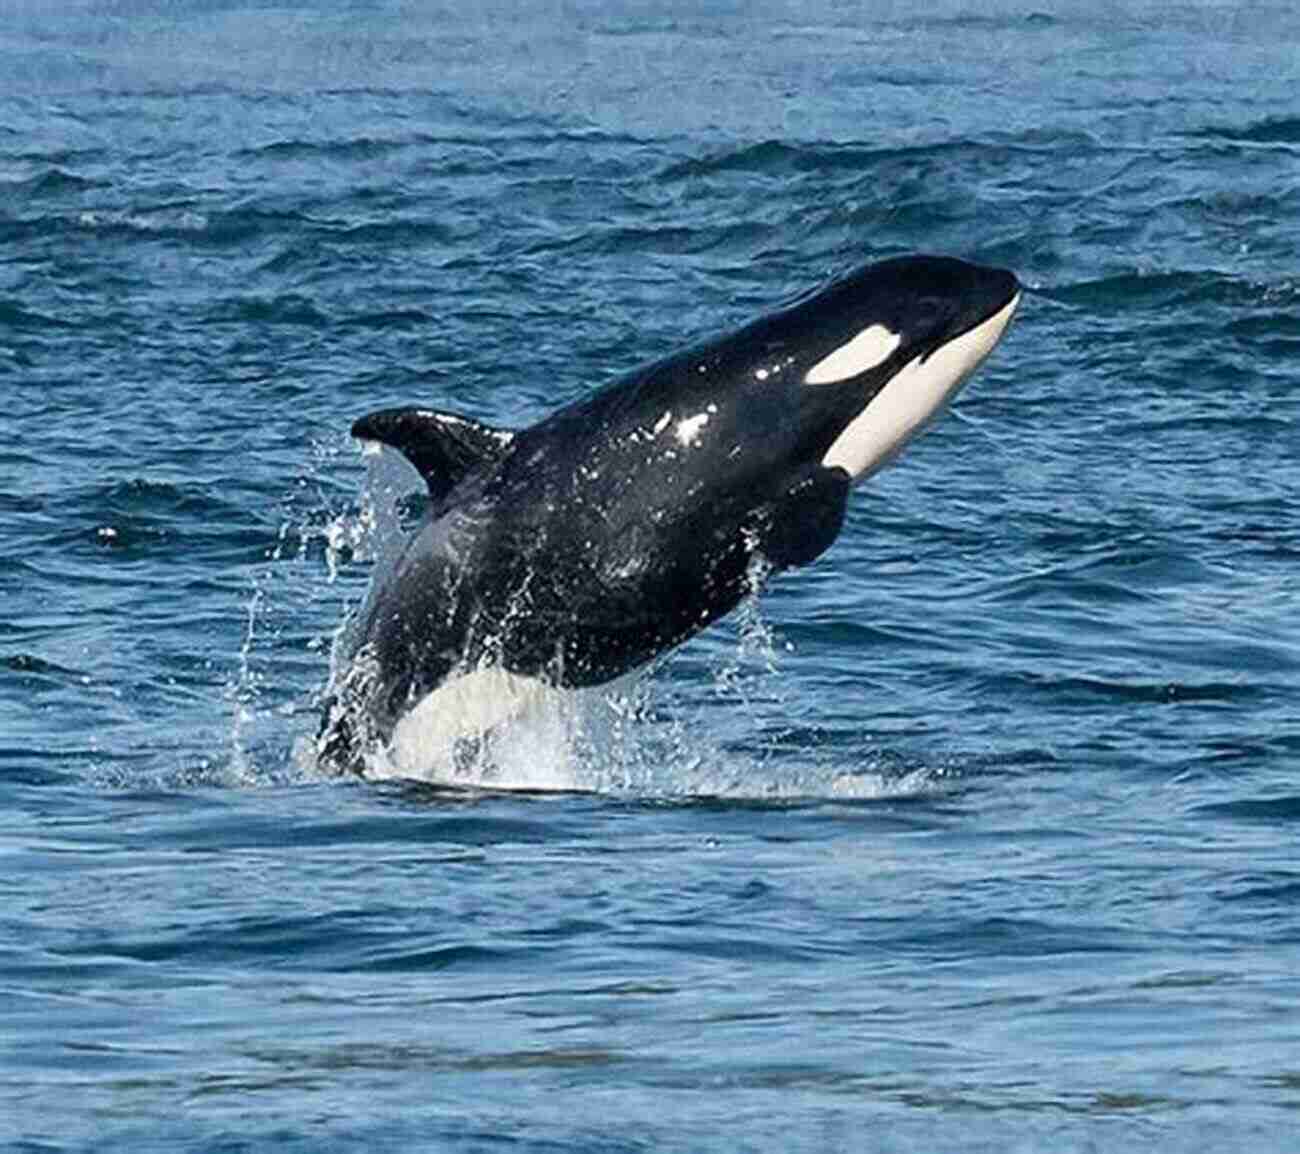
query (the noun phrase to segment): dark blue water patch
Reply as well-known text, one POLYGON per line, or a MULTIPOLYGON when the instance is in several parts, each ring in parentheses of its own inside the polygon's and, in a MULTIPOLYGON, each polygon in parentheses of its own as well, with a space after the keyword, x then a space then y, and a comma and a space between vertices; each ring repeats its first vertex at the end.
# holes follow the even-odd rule
MULTIPOLYGON (((9 786, 29 786, 45 788, 64 785, 75 788, 80 782, 84 763, 64 770, 55 767, 64 761, 61 754, 49 749, 33 746, 0 746, 0 781, 9 786)), ((13 804, 14 800, 6 790, 4 797, 6 806, 13 804)))
POLYGON ((323 329, 330 325, 330 318, 318 308, 315 302, 298 294, 289 293, 272 297, 242 296, 215 302, 205 318, 209 324, 241 326, 254 325, 289 326, 323 329))
POLYGON ((1271 289, 1247 280, 1210 270, 1173 270, 1155 273, 1123 273, 1090 281, 1038 290, 1044 295, 1055 301, 1081 306, 1106 314, 1136 309, 1157 310, 1211 306, 1251 307, 1266 303, 1271 289))
MULTIPOLYGON (((239 799, 214 790, 207 797, 208 816, 196 817, 193 808, 204 805, 205 793, 127 790, 111 795, 114 810, 124 817, 158 812, 158 827, 152 843, 192 853, 223 853, 226 849, 251 850, 295 847, 306 850, 371 846, 402 846, 422 850, 417 859, 431 866, 478 862, 477 850, 500 845, 543 845, 559 837, 580 837, 570 818, 512 817, 499 814, 465 812, 481 804, 500 804, 502 797, 481 791, 421 788, 419 784, 338 783, 318 787, 312 810, 350 787, 381 806, 386 799, 400 809, 345 819, 328 818, 311 811, 301 816, 293 812, 296 790, 285 791, 265 816, 247 813, 239 799)), ((528 804, 527 798, 510 796, 510 808, 528 804)))
POLYGON ((6 182, 3 186, 6 204, 5 208, 6 216, 13 205, 25 205, 35 201, 74 196, 93 188, 106 186, 107 180, 86 177, 57 166, 50 166, 24 179, 6 182))
POLYGON ((927 926, 931 918, 894 920, 888 919, 864 919, 863 926, 869 933, 860 946, 890 955, 898 953, 923 956, 936 963, 949 963, 978 958, 1035 958, 1139 952, 1147 945, 1142 934, 1111 927, 1071 923, 1055 923, 1033 918, 994 917, 946 920, 946 924, 927 926))
POLYGON ((1193 813, 1201 818, 1288 825, 1300 820, 1300 795, 1281 795, 1274 797, 1244 798, 1226 802, 1205 803, 1194 808, 1193 813))
POLYGON ((1300 906, 1300 875, 1292 871, 1274 871, 1265 873, 1249 873, 1234 879, 1231 884, 1219 887, 1215 896, 1225 902, 1239 902, 1275 908, 1279 910, 1291 910, 1300 906))
MULTIPOLYGON (((932 807, 936 795, 950 796, 974 778, 989 773, 1037 769, 1054 760, 1048 751, 1027 750, 1009 751, 996 757, 950 749, 939 766, 931 756, 882 746, 870 720, 855 714, 851 720, 830 720, 813 725, 800 718, 784 718, 755 726, 744 735, 727 741, 725 749, 749 753, 759 760, 797 760, 802 755, 810 755, 814 765, 828 759, 842 767, 841 776, 845 784, 866 778, 879 787, 882 796, 843 797, 843 805, 849 809, 903 806, 932 807), (913 794, 905 790, 897 794, 890 791, 918 775, 925 775, 927 787, 913 794)), ((770 804, 797 808, 804 804, 820 804, 820 798, 789 797, 736 804, 770 804)), ((860 687, 867 678, 850 664, 849 677, 860 687)), ((828 674, 822 678, 823 683, 835 680, 828 674)), ((758 694, 751 694, 748 700, 752 703, 758 694)), ((872 680, 884 681, 883 673, 872 680)), ((695 798, 703 805, 707 799, 695 798)))
POLYGON ((414 973, 458 969, 509 971, 527 967, 533 950, 453 941, 430 942, 427 934, 412 931, 406 911, 368 909, 363 911, 333 910, 325 914, 242 918, 230 923, 214 923, 198 914, 193 927, 178 933, 161 932, 144 937, 103 936, 81 933, 76 944, 47 944, 48 962, 12 967, 10 972, 33 979, 58 976, 65 965, 75 972, 89 966, 102 976, 121 963, 166 967, 172 971, 199 968, 210 974, 216 969, 253 967, 268 972, 304 969, 319 973, 414 973))
POLYGON ((111 151, 101 146, 91 145, 76 147, 61 145, 51 140, 34 139, 26 134, 7 127, 6 134, 19 139, 25 145, 16 151, 0 151, 0 158, 34 166, 48 166, 48 170, 68 172, 75 176, 74 169, 79 166, 93 166, 102 163, 111 155, 111 151))
POLYGON ((0 684, 21 693, 37 693, 87 680, 89 675, 81 670, 67 668, 29 653, 15 653, 0 657, 0 684))
POLYGON ((857 146, 802 146, 774 140, 767 140, 703 157, 693 157, 670 163, 657 174, 657 180, 668 182, 691 178, 735 172, 747 174, 780 174, 784 172, 811 172, 832 170, 838 166, 858 171, 882 155, 879 150, 857 146))
POLYGON ((177 483, 156 481, 141 476, 124 480, 112 481, 84 495, 79 502, 89 505, 94 511, 110 518, 152 518, 180 523, 203 523, 210 520, 227 521, 239 512, 237 506, 225 500, 209 486, 199 483, 177 483))
POLYGON ((465 944, 452 944, 422 947, 404 939, 399 944, 387 949, 381 948, 359 949, 357 957, 350 957, 341 967, 347 971, 380 974, 417 973, 457 969, 490 970, 506 973, 529 964, 535 951, 465 944))
POLYGON ((1071 22, 1071 17, 1042 11, 1033 10, 1026 12, 1014 9, 1006 12, 996 12, 987 14, 970 12, 953 15, 935 13, 907 19, 902 25, 909 28, 917 25, 947 29, 967 29, 1014 33, 1026 29, 1054 29, 1071 22))
POLYGON ((435 325, 435 317, 424 311, 412 308, 404 308, 354 314, 340 320, 340 327, 378 330, 386 332, 397 330, 411 330, 418 331, 435 325))
POLYGON ((1050 701, 1058 707, 1085 707, 1098 700, 1128 703, 1175 706, 1212 704, 1224 707, 1269 697, 1269 689, 1244 680, 1239 682, 1209 682, 1191 684, 1174 681, 1144 681, 1093 676, 1049 675, 1016 671, 1004 671, 979 678, 980 684, 993 694, 1002 694, 1021 701, 1050 701))
POLYGON ((1239 125, 1208 126, 1186 134, 1192 137, 1197 137, 1264 144, 1300 144, 1300 118, 1284 116, 1262 118, 1239 125))
POLYGON ((1209 434, 1209 438, 1195 437, 1200 444, 1211 443, 1217 437, 1262 441, 1283 437, 1288 438, 1294 433, 1294 425, 1285 414, 1258 413, 1247 416, 1237 413, 1190 412, 1177 414, 1150 420, 1140 420, 1117 425, 1115 431, 1120 436, 1150 438, 1186 433, 1209 434))
POLYGON ((76 328, 78 323, 63 316, 50 313, 44 313, 26 308, 16 300, 0 298, 0 333, 7 329, 20 332, 28 331, 63 330, 76 328))
POLYGON ((1159 600, 1159 594, 1129 579, 1110 578, 1105 573, 1105 562, 1089 562, 1081 566, 1076 562, 1069 561, 1044 571, 997 579, 975 593, 982 601, 986 600, 993 604, 1056 606, 1071 604, 1090 606, 1094 612, 1102 606, 1119 607, 1153 602, 1159 600), (1097 573, 1088 572, 1095 565, 1104 571, 1097 573))
MULTIPOLYGON (((820 175, 878 173, 883 170, 904 174, 912 168, 912 176, 945 165, 955 166, 963 160, 966 172, 1005 166, 1011 154, 1052 155, 1067 152, 1075 156, 1079 147, 1095 150, 1095 142, 1085 136, 1063 138, 1060 133, 999 134, 979 139, 942 139, 914 145, 886 146, 830 141, 792 143, 780 140, 761 141, 699 157, 691 157, 669 163, 657 175, 657 180, 670 181, 736 173, 784 178, 793 175, 820 175)), ((951 173, 944 183, 954 181, 951 173)))
POLYGON ((417 134, 410 137, 394 138, 379 138, 363 136, 344 140, 317 140, 283 139, 238 150, 233 154, 235 159, 251 159, 268 158, 274 160, 287 159, 317 161, 371 161, 419 144, 436 142, 436 138, 424 137, 417 134))
POLYGON ((533 242, 524 252, 531 257, 571 252, 596 256, 604 254, 651 253, 658 258, 669 254, 698 255, 720 251, 747 251, 772 234, 772 227, 759 222, 745 220, 721 222, 705 229, 668 225, 646 226, 585 227, 568 234, 533 242))
POLYGON ((758 926, 755 933, 746 934, 737 925, 724 935, 716 932, 718 927, 710 927, 704 932, 692 929, 678 921, 662 922, 646 919, 635 924, 641 951, 651 954, 732 963, 743 965, 805 967, 840 951, 822 944, 793 941, 780 941, 771 927, 758 926))
POLYGON ((1254 740, 1234 738, 1205 739, 1198 754, 1192 763, 1197 769, 1219 774, 1236 771, 1247 772, 1254 767, 1268 764, 1277 752, 1274 743, 1266 740, 1254 740))
POLYGON ((1227 335, 1237 338, 1243 350, 1259 357, 1267 357, 1289 366, 1300 354, 1300 318, 1294 313, 1270 309, 1257 311, 1250 315, 1229 320, 1223 330, 1227 335))
MULTIPOLYGON (((251 514, 246 504, 233 502, 223 495, 220 486, 209 483, 177 483, 138 478, 100 483, 88 490, 71 490, 60 495, 54 503, 62 519, 50 522, 48 529, 32 538, 28 545, 55 546, 69 558, 94 559, 117 565, 136 563, 147 557, 183 557, 191 564, 208 553, 262 560, 275 550, 278 538, 274 526, 251 514)), ((96 580, 93 573, 83 570, 82 580, 96 580)))
POLYGON ((445 220, 413 216, 407 212, 388 216, 385 220, 360 222, 353 221, 321 222, 316 225, 315 234, 328 239, 340 249, 361 246, 365 249, 401 248, 408 251, 426 249, 440 252, 461 239, 458 229, 445 220))
POLYGON ((86 959, 92 964, 110 964, 121 961, 146 964, 167 963, 208 966, 243 964, 274 968, 276 960, 295 958, 308 965, 328 967, 340 952, 350 954, 374 935, 386 940, 390 934, 370 928, 385 923, 388 916, 382 912, 342 910, 317 915, 242 918, 228 924, 212 923, 197 914, 197 926, 179 933, 160 932, 148 937, 134 938, 79 932, 76 944, 48 945, 49 952, 61 959, 86 959))
POLYGON ((1253 235, 1253 242, 1257 249, 1262 233, 1277 227, 1278 218, 1288 214, 1300 198, 1300 189, 1275 185, 1265 192, 1250 189, 1202 191, 1196 195, 1162 202, 1160 210, 1223 226, 1230 236, 1238 236, 1247 231, 1253 235))
MULTIPOLYGON (((666 1140, 653 1125, 636 1127, 651 1134, 628 1134, 625 1123, 590 1121, 541 1124, 521 1108, 507 1112, 495 1110, 485 1119, 483 1107, 458 1111, 439 1110, 434 1118, 421 1116, 418 1121, 394 1117, 334 1116, 293 1121, 245 1113, 237 1127, 222 1122, 224 1104, 271 1096, 294 1097, 327 1093, 331 1085, 372 1068, 361 1057, 354 1066, 343 1052, 333 1067, 310 1075, 254 1073, 211 1077, 197 1085, 184 1078, 188 1101, 215 1115, 161 1120, 146 1126, 113 1120, 100 1123, 98 1137, 83 1144, 24 1142, 13 1147, 18 1154, 91 1154, 104 1148, 150 1150, 186 1148, 208 1154, 253 1154, 270 1148, 289 1154, 371 1154, 378 1150, 436 1150, 456 1154, 574 1154, 578 1151, 606 1154, 645 1154, 663 1149, 666 1140)), ((531 1061, 478 1066, 448 1061, 421 1064, 418 1055, 396 1046, 388 1069, 425 1080, 432 1075, 490 1076, 494 1072, 569 1068, 559 1057, 553 1063, 541 1052, 531 1061)), ((175 1091, 171 1084, 143 1081, 123 1087, 132 1093, 175 1091)), ((414 1112, 416 1104, 403 1101, 393 1112, 414 1112)), ((374 1110, 384 1109, 384 1093, 377 1094, 374 1110)))

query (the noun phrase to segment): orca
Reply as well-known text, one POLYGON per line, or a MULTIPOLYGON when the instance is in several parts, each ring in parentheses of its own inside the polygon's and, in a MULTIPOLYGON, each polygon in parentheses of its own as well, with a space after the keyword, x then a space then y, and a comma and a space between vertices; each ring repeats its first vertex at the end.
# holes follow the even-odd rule
POLYGON ((351 435, 398 450, 420 473, 428 489, 428 511, 389 571, 377 574, 326 696, 317 752, 323 765, 364 772, 368 750, 385 747, 408 715, 463 711, 466 698, 481 697, 477 726, 489 726, 519 705, 521 686, 582 687, 603 684, 654 659, 728 613, 755 587, 755 576, 810 564, 830 546, 840 532, 852 486, 887 464, 937 414, 1001 339, 1021 296, 1015 274, 946 257, 908 256, 867 265, 741 328, 641 367, 525 428, 509 431, 424 407, 389 408, 362 416, 351 435))

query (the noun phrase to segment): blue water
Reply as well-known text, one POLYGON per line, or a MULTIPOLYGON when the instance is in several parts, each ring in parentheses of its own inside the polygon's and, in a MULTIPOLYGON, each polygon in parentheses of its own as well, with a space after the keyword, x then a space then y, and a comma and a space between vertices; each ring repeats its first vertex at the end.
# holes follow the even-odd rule
POLYGON ((284 3, 10 3, 0 24, 0 1051, 0 1146, 20 1151, 1294 1150, 1300 1091, 1300 22, 1293 6, 1002 2, 991 5, 681 4, 284 3), (420 401, 509 426, 528 423, 626 369, 738 322, 867 259, 932 250, 1015 268, 1029 288, 1009 335, 948 417, 854 497, 844 534, 829 553, 648 673, 512 734, 478 777, 436 784, 327 778, 306 753, 335 642, 383 550, 368 525, 378 483, 345 430, 371 408, 420 401))

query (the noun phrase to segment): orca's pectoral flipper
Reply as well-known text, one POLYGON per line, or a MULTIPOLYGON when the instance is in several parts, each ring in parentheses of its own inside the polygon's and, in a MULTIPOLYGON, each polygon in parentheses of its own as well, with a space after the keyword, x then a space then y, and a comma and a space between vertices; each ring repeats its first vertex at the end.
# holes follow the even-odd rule
POLYGON ((849 475, 843 469, 812 466, 779 498, 764 509, 764 522, 759 531, 759 547, 766 558, 778 569, 807 565, 821 555, 837 537, 843 524, 851 482, 849 475))
POLYGON ((403 454, 424 478, 434 503, 441 501, 465 475, 481 465, 500 460, 508 449, 514 436, 512 431, 493 428, 456 415, 420 408, 411 407, 380 410, 358 419, 350 429, 353 437, 390 446, 403 454))

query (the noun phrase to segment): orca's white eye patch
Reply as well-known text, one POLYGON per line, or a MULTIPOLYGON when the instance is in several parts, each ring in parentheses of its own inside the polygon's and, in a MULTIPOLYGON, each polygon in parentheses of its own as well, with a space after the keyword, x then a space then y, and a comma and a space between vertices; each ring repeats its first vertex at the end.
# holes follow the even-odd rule
POLYGON ((813 385, 834 383, 859 374, 884 362, 901 343, 901 335, 878 323, 868 327, 813 366, 804 377, 804 383, 813 385))

